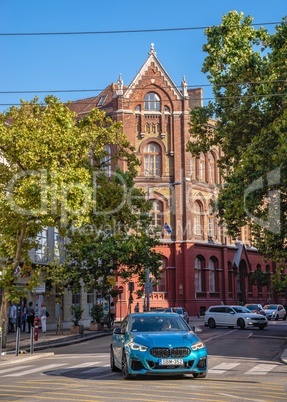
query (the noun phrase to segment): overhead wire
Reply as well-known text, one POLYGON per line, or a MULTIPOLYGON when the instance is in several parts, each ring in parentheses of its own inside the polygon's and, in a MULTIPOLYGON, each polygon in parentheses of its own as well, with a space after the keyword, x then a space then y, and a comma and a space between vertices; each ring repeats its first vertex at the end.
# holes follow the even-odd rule
MULTIPOLYGON (((200 26, 198 27, 190 27, 168 28, 141 29, 123 30, 96 31, 85 31, 49 32, 18 32, 20 33, 12 32, 13 33, 5 32, 0 32, 0 36, 45 36, 68 35, 93 35, 116 34, 121 34, 138 33, 161 32, 165 32, 195 30, 204 30, 213 27, 211 26, 200 26)), ((257 23, 249 24, 253 26, 274 25, 281 24, 281 22, 263 22, 261 23, 257 23)))

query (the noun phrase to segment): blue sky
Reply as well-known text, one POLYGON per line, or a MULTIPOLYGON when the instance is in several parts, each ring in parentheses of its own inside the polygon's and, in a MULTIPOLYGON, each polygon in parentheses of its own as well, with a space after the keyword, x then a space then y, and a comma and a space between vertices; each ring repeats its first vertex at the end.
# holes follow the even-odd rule
MULTIPOLYGON (((202 52, 202 47, 206 40, 203 29, 154 32, 113 33, 86 35, 59 35, 7 36, 2 34, 32 33, 125 31, 207 27, 220 24, 223 15, 232 10, 242 11, 246 15, 251 15, 256 23, 281 22, 283 17, 287 15, 286 0, 207 0, 203 1, 185 0, 170 1, 154 0, 146 0, 142 2, 127 0, 120 1, 116 0, 103 1, 91 0, 51 0, 47 2, 36 0, 0 0, 0 12, 1 16, 0 33, 1 65, 0 92, 19 92, 8 94, 0 93, 0 112, 6 111, 9 106, 3 104, 19 104, 20 99, 30 100, 35 95, 34 91, 48 91, 36 95, 41 99, 49 93, 53 93, 63 101, 79 99, 98 95, 100 91, 112 82, 116 82, 121 72, 125 86, 130 83, 147 58, 151 43, 155 43, 155 50, 160 61, 176 85, 180 85, 183 75, 189 86, 203 86, 205 103, 212 93, 205 76, 201 71, 203 61, 206 55, 202 52), (90 92, 54 92, 52 91, 95 90, 90 92), (21 93, 19 91, 33 91, 31 93, 21 93)), ((265 26, 270 32, 274 32, 274 25, 265 26)))

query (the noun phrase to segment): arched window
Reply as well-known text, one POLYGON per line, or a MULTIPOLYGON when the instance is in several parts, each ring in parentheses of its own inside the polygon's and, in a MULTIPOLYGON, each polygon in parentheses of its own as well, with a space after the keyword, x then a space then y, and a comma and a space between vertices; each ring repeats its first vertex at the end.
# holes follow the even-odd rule
POLYGON ((146 94, 144 98, 145 106, 145 111, 160 111, 161 107, 160 101, 160 97, 155 93, 154 92, 150 92, 146 94))
POLYGON ((198 161, 198 180, 201 181, 205 181, 205 156, 202 152, 198 161))
POLYGON ((163 224, 163 205, 161 201, 156 200, 152 200, 152 207, 150 212, 152 220, 152 226, 154 227, 158 227, 161 231, 163 224))
POLYGON ((214 293, 214 292, 218 292, 218 276, 217 278, 218 273, 217 268, 218 268, 218 264, 216 259, 215 258, 211 258, 210 257, 208 266, 209 270, 209 292, 214 293))
POLYGON ((164 258, 162 262, 162 266, 160 269, 160 275, 157 281, 156 285, 153 286, 153 292, 166 292, 166 262, 164 258))
POLYGON ((195 210, 194 217, 194 231, 195 235, 203 237, 204 231, 204 224, 203 207, 201 202, 200 201, 196 201, 194 205, 194 212, 195 210))
POLYGON ((215 158, 213 154, 214 153, 209 153, 208 156, 208 181, 213 184, 216 182, 216 173, 215 175, 216 163, 215 158))
POLYGON ((200 257, 196 257, 195 260, 195 268, 194 266, 195 272, 195 291, 198 292, 202 292, 204 288, 203 267, 203 259, 200 257))
POLYGON ((161 154, 159 145, 154 143, 150 143, 145 146, 144 151, 144 175, 147 176, 157 176, 157 177, 161 176, 161 154))

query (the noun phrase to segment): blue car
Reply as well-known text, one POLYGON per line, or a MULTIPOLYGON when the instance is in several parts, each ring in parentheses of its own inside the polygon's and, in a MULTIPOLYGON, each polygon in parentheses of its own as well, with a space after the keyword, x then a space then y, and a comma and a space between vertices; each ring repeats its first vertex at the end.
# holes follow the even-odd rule
POLYGON ((119 327, 114 329, 112 337, 110 353, 110 363, 112 371, 121 371, 124 379, 130 379, 137 376, 150 375, 172 375, 176 376, 180 375, 191 374, 196 378, 205 378, 207 374, 207 351, 205 345, 191 329, 187 323, 176 313, 154 312, 146 312, 144 313, 136 313, 127 315, 119 327))

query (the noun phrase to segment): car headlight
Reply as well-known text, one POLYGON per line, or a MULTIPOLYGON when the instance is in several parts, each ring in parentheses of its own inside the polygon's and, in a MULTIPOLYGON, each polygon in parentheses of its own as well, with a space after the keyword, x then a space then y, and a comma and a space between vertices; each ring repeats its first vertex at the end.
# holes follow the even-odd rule
POLYGON ((127 347, 128 345, 132 351, 133 350, 137 351, 144 352, 148 350, 148 347, 145 346, 134 342, 131 342, 127 343, 127 347))
POLYGON ((197 342, 197 343, 192 345, 191 348, 193 351, 199 350, 205 347, 204 343, 202 342, 197 342))
POLYGON ((251 320, 251 318, 250 317, 246 317, 246 320, 251 320))

